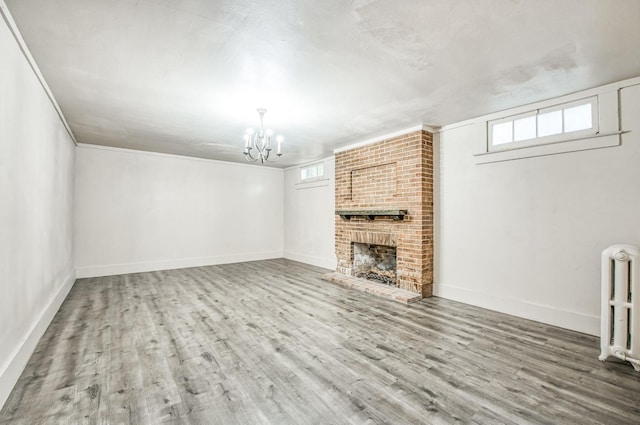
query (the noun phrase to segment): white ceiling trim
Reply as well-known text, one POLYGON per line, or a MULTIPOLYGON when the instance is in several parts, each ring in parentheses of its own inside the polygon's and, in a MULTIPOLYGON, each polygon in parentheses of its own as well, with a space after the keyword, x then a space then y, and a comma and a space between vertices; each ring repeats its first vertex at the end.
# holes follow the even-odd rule
POLYGON ((438 131, 438 129, 434 127, 423 125, 419 125, 412 127, 408 128, 383 135, 368 139, 358 142, 342 147, 334 149, 334 154, 350 150, 392 138, 417 131, 423 130, 436 134, 438 131))
POLYGON ((160 157, 199 162, 214 163, 236 167, 259 167, 263 169, 283 173, 285 169, 281 168, 266 166, 255 163, 242 163, 212 159, 183 155, 172 154, 157 152, 132 149, 91 144, 79 143, 77 148, 86 149, 103 150, 131 154, 143 155, 160 157))
POLYGON ((289 171, 294 169, 298 169, 309 165, 315 164, 322 163, 328 160, 334 159, 335 157, 333 154, 332 156, 328 156, 323 158, 305 162, 284 168, 284 171, 289 171))
POLYGON ((5 0, 0 0, 0 12, 8 28, 12 34, 24 56, 50 101, 72 141, 75 146, 79 145, 62 111, 54 97, 39 68, 29 50, 17 26, 4 1, 5 0))

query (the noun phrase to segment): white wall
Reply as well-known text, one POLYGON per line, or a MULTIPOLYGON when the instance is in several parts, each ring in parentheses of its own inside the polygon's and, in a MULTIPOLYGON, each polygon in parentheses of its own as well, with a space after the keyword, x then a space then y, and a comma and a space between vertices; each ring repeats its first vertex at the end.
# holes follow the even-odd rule
POLYGON ((335 158, 331 157, 324 160, 324 176, 328 180, 307 184, 299 184, 300 166, 292 167, 285 171, 285 198, 284 221, 285 258, 287 258, 330 269, 335 269, 336 262, 334 238, 335 230, 335 158))
POLYGON ((89 145, 81 145, 77 148, 75 222, 76 268, 78 277, 96 276, 246 261, 283 257, 283 171, 279 169, 89 145))
POLYGON ((640 245, 640 85, 623 88, 620 93, 621 129, 630 132, 623 134, 620 146, 476 165, 477 146, 484 144, 486 131, 483 119, 443 128, 440 137, 437 213, 435 295, 460 301, 592 334, 599 335, 600 269, 600 253, 614 242, 640 245))
POLYGON ((51 102, 8 27, 0 15, 0 339, 0 409, 23 370, 39 339, 46 329, 75 280, 73 261, 72 235, 74 146, 51 102))

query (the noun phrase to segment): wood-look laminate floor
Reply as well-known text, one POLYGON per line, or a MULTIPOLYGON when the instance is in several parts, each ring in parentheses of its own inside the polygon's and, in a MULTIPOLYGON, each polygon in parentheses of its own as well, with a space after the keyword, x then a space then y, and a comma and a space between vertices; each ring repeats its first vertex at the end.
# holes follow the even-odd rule
POLYGON ((325 270, 285 260, 255 262, 78 280, 38 346, 0 415, 0 424, 438 424, 640 424, 640 375, 626 364, 598 361, 598 339, 588 336, 434 297, 408 306, 331 284, 319 278, 325 270))

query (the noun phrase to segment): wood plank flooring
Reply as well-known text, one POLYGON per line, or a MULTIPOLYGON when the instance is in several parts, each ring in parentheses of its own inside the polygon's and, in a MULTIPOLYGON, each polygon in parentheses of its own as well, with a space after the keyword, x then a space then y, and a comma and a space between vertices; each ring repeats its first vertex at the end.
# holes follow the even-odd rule
POLYGON ((0 415, 0 424, 465 424, 640 424, 640 375, 625 363, 597 361, 599 339, 435 297, 407 306, 320 280, 326 270, 283 259, 78 280, 38 346, 0 415))

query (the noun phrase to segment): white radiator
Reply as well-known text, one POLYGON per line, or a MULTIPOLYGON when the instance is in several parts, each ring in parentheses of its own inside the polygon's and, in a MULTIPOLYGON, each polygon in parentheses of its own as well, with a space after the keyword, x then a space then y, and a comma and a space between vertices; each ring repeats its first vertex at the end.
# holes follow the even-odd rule
POLYGON ((601 352, 599 359, 604 362, 611 355, 630 362, 636 371, 640 371, 640 248, 630 245, 613 245, 602 252, 602 288, 601 337, 601 352))

